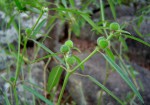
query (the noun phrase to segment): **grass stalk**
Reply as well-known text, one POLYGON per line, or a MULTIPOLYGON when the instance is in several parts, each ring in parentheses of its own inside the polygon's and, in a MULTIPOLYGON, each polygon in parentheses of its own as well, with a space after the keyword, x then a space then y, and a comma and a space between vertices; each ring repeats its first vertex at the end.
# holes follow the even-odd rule
MULTIPOLYGON (((100 10, 101 14, 101 19, 103 23, 103 27, 107 26, 106 25, 105 21, 104 8, 103 2, 104 1, 100 0, 100 8, 101 12, 100 10)), ((108 34, 106 30, 104 28, 105 35, 108 36, 108 34)))
POLYGON ((18 50, 17 59, 16 72, 15 76, 14 85, 16 85, 16 81, 17 81, 20 70, 20 65, 21 67, 20 63, 20 59, 21 61, 20 56, 20 52, 21 38, 21 31, 20 27, 21 23, 20 20, 21 20, 20 16, 20 12, 18 15, 19 19, 17 20, 19 20, 19 24, 18 35, 18 50))
POLYGON ((15 105, 19 105, 18 95, 16 89, 16 87, 13 87, 13 91, 15 100, 15 105))
POLYGON ((63 94, 67 84, 69 78, 71 74, 71 72, 67 72, 66 76, 65 77, 63 85, 61 90, 57 104, 58 105, 60 105, 63 94))
POLYGON ((75 67, 73 67, 75 68, 71 70, 70 69, 66 63, 67 67, 67 71, 68 71, 66 75, 64 81, 61 91, 59 97, 57 104, 58 105, 60 105, 63 94, 66 87, 66 85, 71 74, 75 72, 77 69, 78 68, 88 60, 95 54, 96 54, 96 53, 99 49, 97 46, 93 52, 92 51, 90 55, 85 58, 82 62, 75 67), (69 72, 70 71, 72 72, 69 72), (68 69, 69 69, 69 70, 68 70, 68 69))
POLYGON ((99 49, 97 46, 93 52, 92 51, 90 55, 83 60, 82 61, 82 62, 72 69, 71 73, 73 73, 83 64, 88 60, 94 55, 96 54, 99 49))
MULTIPOLYGON (((104 87, 105 86, 108 79, 110 73, 109 70, 108 65, 109 67, 107 60, 106 62, 106 74, 105 78, 103 82, 104 87)), ((100 95, 98 101, 98 105, 101 105, 102 101, 102 96, 104 91, 102 90, 101 89, 100 95)))

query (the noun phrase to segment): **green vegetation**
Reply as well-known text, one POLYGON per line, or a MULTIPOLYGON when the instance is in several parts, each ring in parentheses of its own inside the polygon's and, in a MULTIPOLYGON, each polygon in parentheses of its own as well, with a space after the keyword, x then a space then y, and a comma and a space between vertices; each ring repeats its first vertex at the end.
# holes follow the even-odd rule
MULTIPOLYGON (((28 91, 33 94, 33 102, 36 105, 36 98, 39 98, 43 102, 49 105, 55 105, 53 104, 61 105, 63 94, 64 96, 64 91, 68 82, 69 77, 76 72, 80 68, 84 70, 84 63, 86 62, 97 53, 101 54, 105 58, 107 62, 106 68, 112 68, 112 70, 106 72, 105 80, 102 84, 90 75, 80 75, 89 79, 103 90, 100 94, 99 100, 99 104, 101 103, 103 91, 104 91, 116 100, 120 105, 126 105, 130 103, 130 101, 126 101, 121 99, 105 86, 109 76, 109 72, 117 72, 126 83, 132 90, 134 95, 130 97, 131 99, 137 97, 141 103, 144 103, 143 99, 139 92, 140 87, 135 79, 136 79, 136 74, 129 70, 123 60, 125 57, 123 49, 129 49, 125 41, 128 38, 135 40, 145 45, 150 47, 150 44, 130 34, 130 32, 125 31, 122 27, 123 25, 116 22, 117 14, 115 11, 115 7, 121 4, 123 0, 108 0, 108 5, 110 6, 112 14, 114 18, 114 22, 110 22, 105 16, 105 10, 103 0, 99 0, 99 4, 97 4, 97 7, 100 8, 100 17, 97 23, 92 20, 90 16, 91 12, 88 7, 94 2, 96 5, 96 1, 92 0, 88 0, 82 3, 80 8, 77 8, 74 0, 57 0, 53 2, 49 2, 45 0, 0 0, 0 10, 4 12, 9 19, 6 29, 12 26, 16 29, 18 35, 17 50, 15 50, 14 44, 8 44, 8 48, 5 48, 8 54, 12 56, 16 65, 15 76, 10 79, 3 77, 1 78, 11 85, 10 89, 14 97, 16 105, 20 105, 19 97, 17 91, 18 84, 17 81, 21 77, 22 84, 25 91, 28 91), (45 59, 48 58, 47 64, 50 62, 53 57, 56 64, 50 71, 48 75, 48 80, 43 83, 45 88, 42 88, 34 84, 30 83, 26 86, 24 78, 24 72, 28 72, 22 69, 24 65, 29 65, 29 72, 31 68, 31 64, 45 59), (71 39, 72 34, 76 36, 76 37, 80 37, 81 29, 87 23, 91 25, 91 30, 100 36, 97 40, 97 45, 93 51, 84 59, 82 60, 71 52, 74 50, 81 51, 76 47, 71 39), (48 35, 56 24, 58 18, 63 26, 66 22, 68 25, 68 39, 60 48, 60 52, 54 52, 50 49, 44 45, 44 41, 52 36, 48 35), (21 13, 29 14, 39 15, 36 21, 32 27, 23 28, 22 25, 21 13), (33 52, 34 56, 31 60, 27 52, 27 41, 34 41, 34 50, 33 52), (57 103, 54 103, 54 99, 56 96, 56 91, 58 88, 63 71, 65 72, 65 76, 62 85, 58 98, 57 103), (47 55, 43 57, 39 58, 37 56, 40 49, 43 49, 47 55), (35 90, 40 88, 44 93, 50 94, 50 98, 47 98, 46 95, 40 94, 35 90), (115 48, 113 42, 114 40, 120 43, 119 51, 115 48), (38 34, 40 34, 43 27, 45 28, 45 33, 41 35, 41 39, 37 41, 38 38, 38 34), (51 14, 47 12, 54 12, 54 15, 51 14), (23 29, 26 33, 21 33, 23 29), (117 59, 120 63, 116 63, 117 59), (48 16, 45 18, 42 16, 48 16)), ((11 105, 11 102, 5 93, 5 100, 7 105, 11 105)), ((47 70, 47 65, 43 67, 47 70)))

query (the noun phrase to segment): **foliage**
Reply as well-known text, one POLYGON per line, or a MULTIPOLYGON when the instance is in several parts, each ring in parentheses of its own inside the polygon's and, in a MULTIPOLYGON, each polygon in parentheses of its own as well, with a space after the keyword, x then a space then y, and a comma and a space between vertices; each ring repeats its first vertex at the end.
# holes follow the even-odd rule
MULTIPOLYGON (((62 75, 63 69, 66 74, 58 100, 56 105, 60 105, 69 77, 77 71, 80 67, 84 71, 84 63, 88 60, 95 54, 100 52, 113 69, 117 72, 133 91, 133 94, 130 95, 138 97, 141 102, 144 103, 143 99, 138 90, 140 88, 135 80, 136 74, 132 70, 128 70, 127 67, 123 60, 124 56, 124 49, 129 50, 125 40, 128 38, 135 40, 145 45, 150 47, 150 44, 140 39, 133 36, 128 32, 122 29, 117 22, 110 23, 105 16, 105 11, 104 4, 102 0, 100 1, 98 6, 97 1, 91 0, 85 2, 81 2, 82 7, 78 7, 74 0, 57 0, 54 2, 49 2, 45 0, 0 0, 0 10, 5 12, 7 17, 9 17, 9 20, 7 24, 7 28, 12 25, 17 30, 18 34, 18 46, 16 51, 13 44, 8 45, 9 50, 6 49, 8 53, 14 57, 16 62, 16 66, 15 77, 10 80, 4 79, 10 84, 12 89, 15 96, 16 105, 19 105, 20 101, 18 98, 16 89, 17 87, 17 83, 22 68, 25 64, 29 66, 33 63, 37 62, 46 58, 54 58, 56 62, 57 66, 53 67, 50 73, 49 72, 48 82, 46 82, 46 89, 41 89, 45 92, 51 95, 50 99, 48 99, 33 89, 32 86, 27 86, 23 84, 25 91, 29 91, 34 95, 39 98, 44 102, 50 105, 54 104, 53 103, 53 99, 56 93, 56 89, 58 89, 59 82, 62 75), (76 56, 77 55, 72 54, 72 50, 78 50, 74 45, 72 40, 71 42, 71 36, 73 32, 77 37, 80 37, 80 33, 81 29, 86 23, 90 24, 92 28, 91 30, 95 32, 100 36, 97 41, 97 45, 93 51, 83 60, 76 56), (69 27, 68 30, 69 35, 68 36, 68 40, 61 46, 60 51, 55 53, 50 50, 52 49, 47 48, 43 43, 48 36, 48 34, 51 30, 55 24, 56 20, 57 19, 61 20, 61 24, 67 23, 69 27), (37 45, 36 48, 37 49, 43 48, 48 55, 38 59, 36 54, 40 51, 36 49, 34 59, 31 61, 27 54, 27 40, 31 40, 37 45), (20 14, 23 13, 27 13, 33 14, 38 14, 39 16, 35 24, 30 28, 22 29, 21 25, 21 21, 20 14), (89 10, 89 6, 95 3, 100 9, 101 16, 98 23, 94 22, 89 15, 93 12, 89 10), (41 30, 46 24, 46 28, 47 34, 42 36, 42 40, 38 41, 36 36, 41 30), (120 53, 114 48, 113 39, 120 43, 120 53), (49 13, 50 21, 47 16, 47 18, 42 19, 43 15, 49 11, 55 12, 54 16, 49 13), (21 30, 25 30, 25 35, 22 35, 21 30), (98 24, 99 22, 103 24, 100 27, 98 24), (48 6, 55 6, 52 8, 48 8, 48 6), (21 43, 24 46, 21 50, 21 43), (24 41, 22 43, 21 39, 23 37, 24 41), (115 63, 118 59, 120 63, 115 63), (61 59, 59 55, 63 56, 61 59), (114 49, 115 53, 111 50, 114 49), (124 70, 128 71, 127 74, 124 70)), ((103 84, 98 81, 92 77, 88 75, 83 75, 86 79, 86 77, 101 88, 101 89, 105 91, 116 100, 120 104, 124 105, 131 102, 126 101, 126 102, 118 97, 113 93, 103 84)), ((125 2, 121 0, 107 0, 111 10, 115 21, 117 17, 117 13, 115 11, 115 6, 120 5, 125 2)), ((10 105, 7 95, 4 93, 7 105, 10 105)), ((142 20, 142 15, 138 17, 142 20)), ((34 86, 35 89, 40 87, 34 86)), ((148 9, 146 13, 150 11, 148 9)), ((127 97, 130 97, 129 93, 127 97)), ((101 100, 101 97, 98 98, 101 100)))

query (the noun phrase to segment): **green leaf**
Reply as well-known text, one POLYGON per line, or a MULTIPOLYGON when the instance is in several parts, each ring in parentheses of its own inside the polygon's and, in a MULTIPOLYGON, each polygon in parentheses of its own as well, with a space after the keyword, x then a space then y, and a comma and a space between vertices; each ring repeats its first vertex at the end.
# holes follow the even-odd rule
POLYGON ((53 87, 57 85, 60 79, 60 77, 62 73, 62 67, 58 66, 54 67, 53 67, 49 75, 48 79, 47 88, 48 92, 50 92, 51 91, 53 87))
POLYGON ((108 48, 106 48, 105 51, 108 56, 114 61, 115 59, 113 52, 108 48))
MULTIPOLYGON (((72 55, 76 60, 79 65, 81 62, 82 62, 80 58, 74 55, 72 55)), ((81 70, 84 70, 84 64, 83 64, 80 66, 81 70)))
POLYGON ((4 94, 5 99, 4 97, 6 104, 7 105, 11 105, 9 101, 7 94, 6 96, 6 91, 4 94))
POLYGON ((47 19, 43 19, 38 25, 35 29, 34 31, 33 29, 33 33, 31 37, 35 37, 36 35, 44 25, 45 24, 47 19))
POLYGON ((108 56, 103 54, 104 53, 101 53, 104 57, 110 64, 119 74, 129 86, 138 97, 142 103, 144 103, 143 99, 139 92, 138 91, 135 86, 128 77, 128 76, 124 74, 120 67, 109 57, 108 56))
POLYGON ((112 14, 115 20, 116 20, 116 14, 115 7, 112 0, 108 0, 108 2, 110 6, 112 14))
POLYGON ((41 43, 40 43, 33 39, 30 40, 32 40, 41 47, 46 51, 51 54, 55 56, 54 57, 62 64, 65 65, 64 61, 62 60, 60 60, 62 59, 57 56, 53 54, 56 54, 53 52, 41 43))
POLYGON ((75 4, 74 0, 69 0, 70 3, 72 8, 75 8, 75 4))
POLYGON ((139 30, 138 30, 136 26, 133 26, 133 28, 136 33, 139 37, 143 38, 143 36, 139 30))
POLYGON ((66 0, 62 0, 62 4, 63 4, 66 9, 67 7, 67 5, 66 0))
POLYGON ((103 85, 94 78, 88 75, 88 78, 93 82, 100 87, 107 93, 111 96, 116 100, 118 100, 116 101, 122 105, 125 105, 122 101, 109 90, 103 85))
POLYGON ((140 39, 130 35, 124 34, 122 35, 124 35, 128 38, 135 40, 149 47, 150 47, 150 44, 140 39))
POLYGON ((26 7, 27 9, 28 10, 34 13, 40 14, 41 12, 41 10, 37 8, 36 8, 29 6, 31 7, 26 7))
POLYGON ((123 49, 124 51, 128 51, 128 47, 126 42, 124 38, 121 36, 120 35, 119 40, 122 44, 124 48, 123 49))
POLYGON ((62 11, 74 13, 79 15, 84 14, 85 16, 86 13, 80 11, 75 9, 72 9, 60 7, 58 8, 51 8, 48 10, 54 10, 59 11, 63 12, 62 11))
POLYGON ((61 53, 53 53, 55 54, 47 55, 38 59, 36 59, 30 62, 31 63, 33 63, 41 61, 47 58, 49 58, 57 55, 61 53))
POLYGON ((19 0, 14 0, 16 5, 17 6, 19 10, 23 10, 23 6, 22 8, 21 4, 19 0))
POLYGON ((28 91, 35 95, 35 96, 39 98, 47 104, 49 105, 53 105, 53 103, 47 99, 42 95, 40 94, 36 91, 24 85, 23 84, 23 88, 28 91))
POLYGON ((102 33, 102 30, 100 30, 99 26, 98 26, 90 19, 88 15, 83 14, 79 14, 94 28, 94 30, 99 31, 97 32, 102 33))
POLYGON ((80 53, 81 53, 80 49, 76 47, 74 47, 71 49, 78 51, 80 53))

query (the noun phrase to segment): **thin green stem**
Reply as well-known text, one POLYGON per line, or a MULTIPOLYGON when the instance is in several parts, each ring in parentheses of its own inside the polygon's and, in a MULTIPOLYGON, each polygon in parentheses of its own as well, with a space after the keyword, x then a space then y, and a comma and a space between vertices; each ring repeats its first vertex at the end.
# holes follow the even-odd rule
MULTIPOLYGON (((105 86, 109 76, 109 70, 108 65, 109 67, 107 60, 106 63, 106 74, 105 78, 103 82, 104 87, 105 86)), ((98 105, 101 105, 103 92, 105 91, 101 90, 98 102, 98 105)))
POLYGON ((39 22, 44 13, 42 10, 41 13, 39 17, 38 18, 38 19, 32 28, 32 30, 33 32, 35 28, 39 22))
MULTIPOLYGON (((20 58, 20 45, 21 41, 20 30, 20 18, 19 21, 19 29, 18 34, 19 32, 18 43, 18 53, 17 64, 17 68, 15 78, 14 85, 16 85, 16 82, 20 73, 20 67, 22 63, 22 59, 26 51, 26 47, 28 39, 29 38, 25 38, 25 41, 22 53, 22 55, 20 58)), ((44 12, 41 12, 40 17, 39 15, 38 19, 35 24, 32 28, 32 30, 33 32, 35 28, 39 22, 39 21, 41 18, 44 12)), ((30 36, 29 34, 28 36, 30 36)))
POLYGON ((16 103, 14 104, 19 105, 19 102, 17 92, 15 87, 13 87, 13 91, 15 99, 15 100, 16 103))
MULTIPOLYGON (((104 10, 103 2, 104 1, 100 0, 100 8, 101 12, 100 10, 101 14, 101 18, 103 23, 103 27, 107 26, 106 25, 105 21, 104 10)), ((108 35, 108 34, 106 30, 104 28, 104 31, 106 35, 107 37, 108 35)))
POLYGON ((104 10, 103 2, 104 1, 100 0, 100 4, 101 16, 103 23, 105 21, 104 10))
POLYGON ((82 62, 72 69, 71 73, 73 73, 83 64, 88 60, 95 54, 96 54, 99 49, 97 46, 94 51, 87 57, 85 58, 82 62))
POLYGON ((67 63, 66 62, 67 67, 67 71, 71 71, 72 72, 67 72, 67 73, 65 77, 63 85, 61 90, 57 104, 58 105, 60 105, 63 94, 67 83, 69 78, 71 74, 75 72, 77 69, 78 68, 84 63, 92 57, 99 49, 97 46, 94 51, 87 57, 79 64, 73 69, 72 70, 68 70, 71 68, 69 68, 67 63))
POLYGON ((67 73, 65 77, 63 85, 61 90, 57 104, 58 105, 60 105, 63 94, 66 87, 66 85, 71 74, 71 72, 67 72, 67 73))
POLYGON ((68 39, 71 39, 71 22, 69 22, 69 26, 68 33, 68 39))
POLYGON ((18 76, 20 69, 20 59, 21 61, 20 56, 20 50, 21 38, 21 34, 20 30, 21 32, 20 26, 21 22, 20 24, 20 14, 18 15, 19 17, 19 23, 18 36, 18 50, 17 59, 16 72, 15 76, 14 85, 15 85, 18 78, 18 76))

